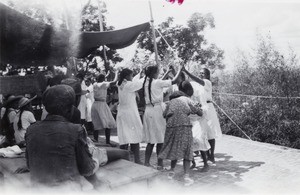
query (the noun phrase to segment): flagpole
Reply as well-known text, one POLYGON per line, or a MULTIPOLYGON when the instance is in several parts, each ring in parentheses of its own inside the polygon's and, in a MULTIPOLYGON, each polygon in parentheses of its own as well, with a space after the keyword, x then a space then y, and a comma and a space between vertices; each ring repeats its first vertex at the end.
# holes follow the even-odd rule
MULTIPOLYGON (((99 16, 99 20, 100 32, 103 32, 104 31, 103 27, 103 23, 102 12, 101 13, 102 8, 100 2, 100 0, 97 1, 98 5, 99 16)), ((105 64, 106 64, 107 60, 108 62, 106 52, 105 45, 102 45, 103 49, 104 59, 105 64)))
POLYGON ((149 5, 150 13, 151 21, 150 19, 152 29, 153 41, 154 45, 155 57, 156 64, 159 65, 158 57, 158 53, 156 39, 155 33, 154 22, 152 10, 151 2, 150 0, 148 1, 149 5))

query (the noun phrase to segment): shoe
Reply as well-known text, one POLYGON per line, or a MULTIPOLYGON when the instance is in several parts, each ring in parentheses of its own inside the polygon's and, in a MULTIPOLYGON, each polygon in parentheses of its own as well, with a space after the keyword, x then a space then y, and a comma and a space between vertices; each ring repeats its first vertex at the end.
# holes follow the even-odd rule
POLYGON ((215 159, 211 157, 210 157, 206 160, 210 161, 215 164, 215 159))
POLYGON ((209 166, 207 166, 209 165, 205 166, 199 171, 202 172, 207 172, 209 170, 209 166))
POLYGON ((173 171, 172 171, 168 173, 168 179, 172 180, 175 176, 175 172, 173 171))
POLYGON ((184 179, 184 186, 189 186, 193 184, 194 182, 194 180, 188 176, 185 176, 184 179))
POLYGON ((192 166, 189 168, 192 169, 196 168, 196 164, 195 161, 192 161, 192 166))

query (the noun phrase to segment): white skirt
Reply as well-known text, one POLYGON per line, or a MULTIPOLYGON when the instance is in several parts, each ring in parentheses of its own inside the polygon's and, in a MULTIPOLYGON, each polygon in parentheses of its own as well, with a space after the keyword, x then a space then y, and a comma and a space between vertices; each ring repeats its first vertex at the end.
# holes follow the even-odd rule
POLYGON ((138 112, 137 107, 133 108, 134 107, 128 108, 123 108, 119 106, 118 105, 117 122, 117 131, 120 145, 134 143, 139 143, 143 142, 143 127, 140 116, 138 112))
POLYGON ((207 132, 209 128, 208 123, 207 125, 207 120, 203 118, 196 115, 190 115, 189 117, 191 122, 193 126, 192 128, 193 138, 193 151, 206 151, 210 149, 210 145, 208 141, 207 132))
POLYGON ((163 108, 162 103, 156 103, 158 104, 154 104, 154 106, 150 105, 147 105, 145 111, 143 118, 144 139, 146 143, 156 144, 157 143, 163 143, 164 141, 164 137, 166 129, 166 121, 164 117, 163 116, 163 108))
POLYGON ((215 109, 213 104, 212 103, 208 103, 208 108, 204 110, 206 111, 205 116, 206 114, 205 118, 207 119, 207 123, 209 127, 207 134, 208 139, 217 139, 222 137, 222 133, 219 121, 216 110, 215 109))

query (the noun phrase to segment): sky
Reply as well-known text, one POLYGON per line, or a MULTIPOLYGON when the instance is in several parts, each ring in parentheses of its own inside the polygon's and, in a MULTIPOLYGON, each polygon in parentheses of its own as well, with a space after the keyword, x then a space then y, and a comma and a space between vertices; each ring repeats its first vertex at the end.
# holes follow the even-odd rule
MULTIPOLYGON (((209 43, 215 43, 217 46, 225 51, 225 63, 228 69, 232 69, 238 48, 246 52, 250 52, 256 47, 257 39, 257 34, 266 35, 270 34, 277 49, 286 55, 291 47, 300 57, 300 23, 298 22, 300 18, 300 0, 208 0, 185 0, 181 6, 176 3, 172 4, 164 0, 151 0, 152 9, 154 20, 154 24, 157 25, 162 22, 168 17, 174 17, 174 23, 185 25, 192 13, 199 12, 204 14, 211 13, 214 17, 216 25, 214 29, 207 29, 204 33, 209 43)), ((148 0, 107 0, 107 20, 109 24, 116 27, 116 29, 123 28, 150 21, 150 13, 148 0)), ((119 51, 125 58, 133 56, 134 46, 119 51)))
MULTIPOLYGON (((215 20, 215 28, 209 28, 205 30, 204 34, 209 43, 214 43, 224 51, 226 69, 234 69, 234 59, 236 58, 238 49, 247 53, 257 46, 257 34, 265 36, 270 34, 277 49, 284 54, 288 54, 291 47, 299 57, 300 55, 300 21, 300 0, 185 0, 181 6, 176 3, 172 4, 164 0, 151 0, 152 10, 155 27, 169 17, 174 17, 174 23, 185 25, 192 13, 198 12, 204 14, 211 13, 215 20)), ((118 29, 124 28, 150 21, 149 0, 105 0, 108 12, 106 15, 108 24, 118 29)), ((69 11, 79 10, 87 0, 26 0, 26 2, 33 1, 39 1, 47 7, 53 9, 53 14, 57 14, 61 10, 68 8, 69 11)), ((129 60, 133 57, 136 45, 131 46, 118 51, 125 60, 129 60)), ((91 0, 94 5, 99 0, 91 0)), ((10 0, 0 0, 0 2, 6 2, 10 0)), ((23 1, 21 0, 12 0, 15 1, 23 1)))

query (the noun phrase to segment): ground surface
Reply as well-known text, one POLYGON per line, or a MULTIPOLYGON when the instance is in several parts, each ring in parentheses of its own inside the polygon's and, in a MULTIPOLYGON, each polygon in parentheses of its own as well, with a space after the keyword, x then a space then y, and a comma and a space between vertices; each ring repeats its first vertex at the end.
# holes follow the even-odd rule
MULTIPOLYGON (((216 164, 210 163, 210 168, 208 172, 200 172, 203 165, 202 159, 196 156, 197 167, 191 171, 191 175, 195 182, 192 186, 184 187, 182 179, 183 171, 182 162, 179 163, 175 170, 176 174, 174 181, 167 178, 167 172, 161 172, 159 176, 155 179, 147 189, 149 192, 168 193, 214 193, 229 194, 233 193, 278 194, 300 194, 300 150, 269 144, 257 142, 232 136, 224 135, 221 139, 216 141, 216 164)), ((145 144, 141 144, 141 158, 144 162, 144 156, 145 144)), ((156 155, 154 152, 151 159, 151 164, 156 165, 156 155)), ((114 131, 111 139, 117 143, 118 139, 114 131)), ((165 166, 169 166, 169 162, 165 162, 165 166)), ((129 188, 128 191, 135 190, 129 188)), ((135 186, 138 191, 138 186, 135 186)))

